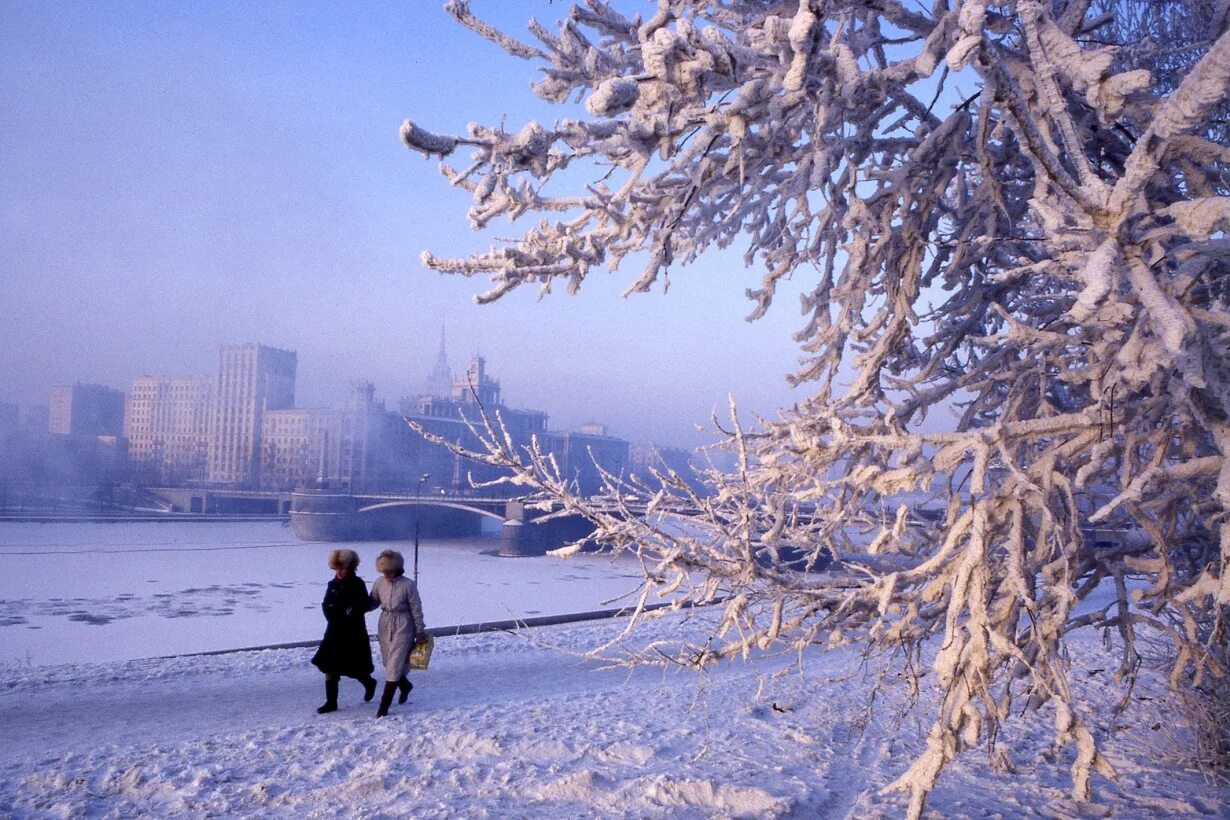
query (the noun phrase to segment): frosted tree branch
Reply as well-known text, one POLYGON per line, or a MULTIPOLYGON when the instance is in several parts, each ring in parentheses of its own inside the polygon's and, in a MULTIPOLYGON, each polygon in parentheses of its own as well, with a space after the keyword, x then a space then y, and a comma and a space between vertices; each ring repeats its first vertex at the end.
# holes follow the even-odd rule
POLYGON ((643 518, 575 495, 537 446, 517 452, 493 426, 483 458, 595 523, 600 543, 638 554, 646 571, 641 603, 660 595, 679 605, 721 601, 722 627, 702 646, 655 646, 642 660, 664 656, 698 667, 756 650, 791 652, 859 640, 888 656, 930 662, 935 720, 921 756, 890 788, 906 791, 913 818, 955 754, 994 739, 1016 700, 1051 720, 1057 745, 1071 747, 1073 798, 1089 800, 1096 775, 1114 776, 1098 749, 1098 721, 1072 698, 1065 652, 1071 629, 1101 628, 1123 648, 1120 676, 1130 685, 1140 630, 1160 633, 1174 650, 1173 681, 1222 672, 1212 650, 1224 649, 1230 590, 1230 155, 1225 145, 1230 46, 1225 2, 1158 5, 1136 0, 907 3, 888 0, 764 3, 747 0, 663 0, 633 19, 596 0, 572 8, 554 30, 534 22, 535 48, 482 25, 463 2, 449 4, 464 24, 541 68, 534 91, 551 102, 584 101, 589 117, 506 130, 475 125, 465 137, 442 137, 410 124, 407 145, 439 157, 472 145, 472 164, 445 176, 471 195, 471 225, 534 217, 518 237, 484 253, 456 258, 424 254, 427 268, 492 279, 486 302, 524 286, 578 288, 596 266, 614 269, 635 255, 628 292, 645 291, 706 253, 737 247, 748 270, 752 319, 773 308, 782 281, 803 284, 799 369, 788 378, 811 389, 811 398, 749 428, 733 413, 726 443, 739 457, 734 475, 709 470, 704 493, 668 474, 651 487, 607 475, 609 497, 639 496, 653 512, 643 518), (574 193, 543 197, 548 184, 574 193))

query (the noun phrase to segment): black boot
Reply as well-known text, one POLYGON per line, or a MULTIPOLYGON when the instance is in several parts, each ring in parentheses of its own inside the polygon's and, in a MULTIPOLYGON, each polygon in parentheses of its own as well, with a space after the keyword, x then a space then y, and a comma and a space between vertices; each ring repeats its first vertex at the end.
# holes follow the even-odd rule
POLYGON ((376 689, 377 683, 373 676, 368 675, 365 679, 360 679, 360 681, 364 687, 364 702, 370 702, 374 697, 376 689))
POLYGON ((397 683, 399 691, 398 704, 405 704, 412 689, 413 685, 404 674, 397 683))
POLYGON ((325 682, 326 698, 326 702, 316 710, 319 714, 323 714, 335 711, 339 708, 337 702, 339 687, 338 679, 333 678, 326 678, 325 682))
POLYGON ((380 702, 376 715, 377 718, 383 717, 387 715, 395 692, 398 685, 396 681, 385 682, 380 702))

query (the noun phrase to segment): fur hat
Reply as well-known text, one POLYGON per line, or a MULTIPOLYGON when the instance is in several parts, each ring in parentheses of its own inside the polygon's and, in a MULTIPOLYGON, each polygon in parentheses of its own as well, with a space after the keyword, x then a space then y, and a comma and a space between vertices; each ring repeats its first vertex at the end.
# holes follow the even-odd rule
POLYGON ((328 559, 328 566, 335 570, 344 568, 352 571, 356 570, 359 565, 360 561, 358 554, 354 551, 349 549, 336 549, 331 552, 328 559))
POLYGON ((387 572, 392 572, 399 576, 404 574, 404 558, 400 553, 392 550, 385 550, 377 557, 375 566, 378 572, 383 574, 387 572))

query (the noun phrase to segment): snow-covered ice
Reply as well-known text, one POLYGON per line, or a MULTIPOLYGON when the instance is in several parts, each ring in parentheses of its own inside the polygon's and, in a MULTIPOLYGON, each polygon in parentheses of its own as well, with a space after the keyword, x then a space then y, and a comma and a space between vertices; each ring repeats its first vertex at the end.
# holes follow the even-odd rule
MULTIPOLYGON (((799 668, 792 657, 761 656, 699 674, 676 668, 607 669, 578 656, 624 626, 614 620, 439 639, 431 671, 415 674, 411 702, 378 721, 356 682, 343 681, 340 711, 320 717, 313 709, 323 700, 322 676, 309 664, 311 648, 70 664, 11 664, 0 670, 0 716, 6 736, 0 747, 0 815, 18 817, 249 816, 298 817, 899 817, 906 799, 878 791, 902 772, 920 748, 931 721, 924 707, 908 710, 904 684, 892 680, 869 710, 868 693, 879 669, 851 649, 808 654, 799 668)), ((1225 816, 1230 806, 1224 784, 1208 781, 1182 757, 1190 739, 1159 672, 1149 670, 1133 693, 1134 709, 1095 727, 1120 781, 1095 780, 1095 804, 1080 806, 1066 796, 1070 750, 1049 753, 1049 712, 1011 721, 998 741, 1014 771, 992 766, 979 749, 962 757, 942 778, 928 805, 934 817, 1225 816)), ((1080 635, 1077 699, 1083 703, 1112 702, 1123 693, 1108 678, 1115 664, 1094 635, 1080 635)), ((502 563, 518 575, 542 568, 541 599, 562 600, 578 561, 516 559, 502 563)), ((703 640, 712 626, 704 609, 648 622, 640 640, 684 635, 703 640)), ((315 578, 325 546, 300 546, 315 578)), ((216 623, 272 616, 241 607, 216 623)), ((149 616, 142 622, 157 629, 168 620, 149 616)))
MULTIPOLYGON (((301 542, 282 523, 167 523, 0 523, 0 553, 7 570, 0 578, 0 666, 117 660, 311 640, 323 633, 320 603, 328 578, 327 554, 339 544, 301 542)), ((502 558, 495 555, 498 539, 423 540, 420 544, 420 583, 429 626, 520 618, 602 608, 636 587, 640 574, 636 562, 589 554, 567 563, 548 558, 502 558)), ((374 562, 381 549, 396 548, 411 562, 412 543, 403 541, 353 543, 362 560, 358 573, 370 583, 375 578, 374 562)))

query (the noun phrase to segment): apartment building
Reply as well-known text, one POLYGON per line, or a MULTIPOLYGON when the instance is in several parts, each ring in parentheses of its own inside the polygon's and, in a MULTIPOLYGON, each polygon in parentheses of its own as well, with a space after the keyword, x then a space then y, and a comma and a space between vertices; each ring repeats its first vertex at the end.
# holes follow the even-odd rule
POLYGON ((218 371, 214 383, 207 462, 207 479, 210 483, 240 487, 259 486, 264 413, 269 412, 293 408, 297 356, 295 352, 256 344, 224 345, 220 350, 218 371))
POLYGON ((212 379, 207 376, 183 377, 143 376, 133 380, 126 404, 124 420, 124 435, 128 441, 128 459, 135 474, 145 480, 163 484, 206 481, 210 422, 212 406, 212 379))

